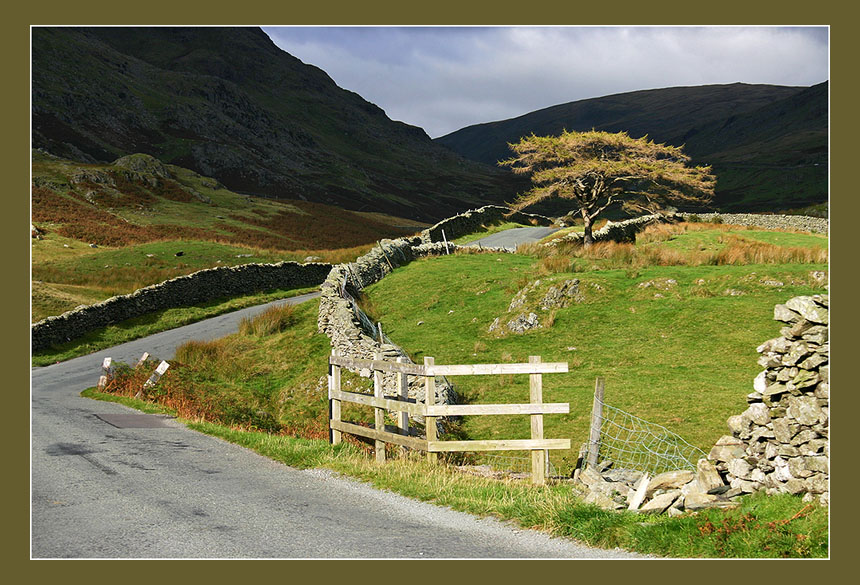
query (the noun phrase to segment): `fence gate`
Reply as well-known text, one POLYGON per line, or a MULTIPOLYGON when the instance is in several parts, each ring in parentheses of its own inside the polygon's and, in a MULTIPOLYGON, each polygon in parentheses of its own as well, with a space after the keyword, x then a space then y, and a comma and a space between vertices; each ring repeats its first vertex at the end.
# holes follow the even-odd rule
POLYGON ((407 363, 401 359, 397 362, 383 361, 378 354, 374 360, 341 357, 335 350, 329 360, 330 440, 332 444, 340 443, 344 432, 374 440, 377 461, 385 461, 385 442, 426 452, 429 460, 435 461, 439 452, 453 452, 522 450, 531 451, 532 461, 531 479, 534 484, 545 484, 546 449, 570 449, 570 439, 545 439, 543 429, 543 415, 569 413, 569 403, 543 403, 542 390, 542 374, 568 372, 568 364, 564 362, 541 362, 540 356, 531 356, 528 363, 500 364, 436 365, 433 357, 425 357, 423 365, 407 363), (528 374, 530 378, 530 401, 522 404, 477 404, 459 405, 435 404, 435 376, 500 375, 506 374, 528 374), (436 435, 436 418, 448 416, 494 415, 514 415, 519 414, 531 416, 531 438, 525 439, 451 441, 440 440, 436 435), (341 367, 372 370, 375 390, 373 395, 343 391, 341 387, 341 367), (375 408, 375 426, 369 428, 341 420, 341 402, 361 404, 375 408), (407 398, 408 379, 410 375, 424 378, 425 398, 423 404, 407 398), (394 397, 384 397, 382 391, 382 377, 385 372, 397 374, 397 391, 394 397), (410 434, 408 415, 424 417, 426 430, 424 439, 410 434), (396 426, 385 426, 384 421, 385 410, 398 413, 396 426))

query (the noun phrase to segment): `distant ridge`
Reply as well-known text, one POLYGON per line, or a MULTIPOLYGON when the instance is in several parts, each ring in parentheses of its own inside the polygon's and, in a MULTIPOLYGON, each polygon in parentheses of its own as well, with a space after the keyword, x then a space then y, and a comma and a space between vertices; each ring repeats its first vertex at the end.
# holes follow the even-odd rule
POLYGON ((563 130, 584 130, 625 131, 636 138, 645 135, 658 142, 684 146, 697 164, 712 164, 718 178, 715 206, 726 211, 779 211, 827 201, 828 82, 807 88, 736 83, 732 84, 643 90, 577 101, 545 108, 510 119, 470 126, 436 139, 438 143, 472 160, 493 164, 510 156, 507 144, 532 133, 539 135, 557 135, 563 130))
POLYGON ((482 204, 503 202, 516 192, 508 172, 469 161, 432 142, 421 128, 390 120, 381 109, 352 92, 339 88, 326 73, 282 51, 257 27, 128 27, 116 28, 34 27, 32 31, 32 145, 59 156, 83 162, 109 162, 127 154, 144 153, 217 179, 233 191, 279 198, 304 199, 361 211, 378 211, 414 219, 438 219, 482 204))

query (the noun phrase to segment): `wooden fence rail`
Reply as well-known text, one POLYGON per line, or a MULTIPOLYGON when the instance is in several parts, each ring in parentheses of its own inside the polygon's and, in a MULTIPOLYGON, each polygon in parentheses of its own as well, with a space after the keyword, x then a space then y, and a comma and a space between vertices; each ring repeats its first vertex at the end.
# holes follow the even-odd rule
POLYGON ((532 483, 545 484, 546 449, 570 449, 570 439, 545 439, 543 435, 543 415, 569 413, 569 403, 543 403, 542 390, 542 374, 568 372, 567 362, 543 363, 539 356, 531 356, 528 363, 507 364, 436 365, 433 357, 424 357, 424 364, 405 363, 405 358, 398 358, 397 362, 384 361, 378 354, 374 360, 343 357, 335 351, 329 359, 330 442, 334 445, 340 443, 344 432, 370 439, 375 442, 376 459, 382 463, 385 459, 385 442, 407 448, 426 452, 429 460, 435 461, 439 452, 527 450, 532 454, 532 483), (436 404, 435 376, 482 375, 497 375, 501 374, 527 374, 530 378, 530 402, 522 404, 480 404, 458 405, 436 404), (453 441, 438 440, 435 419, 446 416, 499 415, 519 415, 529 415, 531 419, 531 439, 453 441), (374 395, 343 391, 341 387, 341 371, 343 367, 359 370, 371 370, 374 381, 374 395), (341 420, 341 407, 343 401, 374 407, 375 423, 373 429, 341 420), (408 375, 424 378, 425 395, 423 403, 407 398, 408 375), (385 373, 397 374, 397 396, 383 397, 382 380, 385 373), (416 437, 409 432, 409 415, 425 417, 425 438, 416 437), (397 413, 397 426, 384 425, 385 410, 397 413))

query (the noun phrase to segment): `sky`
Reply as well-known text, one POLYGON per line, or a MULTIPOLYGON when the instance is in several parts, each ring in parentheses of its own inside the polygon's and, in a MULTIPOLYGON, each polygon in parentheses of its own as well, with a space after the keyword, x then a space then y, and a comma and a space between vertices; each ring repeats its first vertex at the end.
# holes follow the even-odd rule
POLYGON ((470 125, 511 118, 539 109, 567 102, 643 89, 733 83, 809 86, 829 79, 829 28, 820 27, 262 27, 275 44, 302 61, 323 69, 340 87, 353 91, 382 108, 390 118, 422 127, 433 139, 470 125))

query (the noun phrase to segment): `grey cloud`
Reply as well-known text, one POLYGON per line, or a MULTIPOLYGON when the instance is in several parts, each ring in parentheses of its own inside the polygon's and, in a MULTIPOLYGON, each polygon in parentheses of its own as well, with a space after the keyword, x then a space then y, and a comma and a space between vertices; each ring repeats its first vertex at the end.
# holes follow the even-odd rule
POLYGON ((650 88, 732 82, 809 85, 828 79, 828 29, 824 27, 474 27, 300 27, 264 29, 282 49, 325 70, 340 86, 356 92, 383 108, 390 117, 423 127, 432 136, 439 136, 468 125, 513 117, 541 108, 576 100, 650 88))

